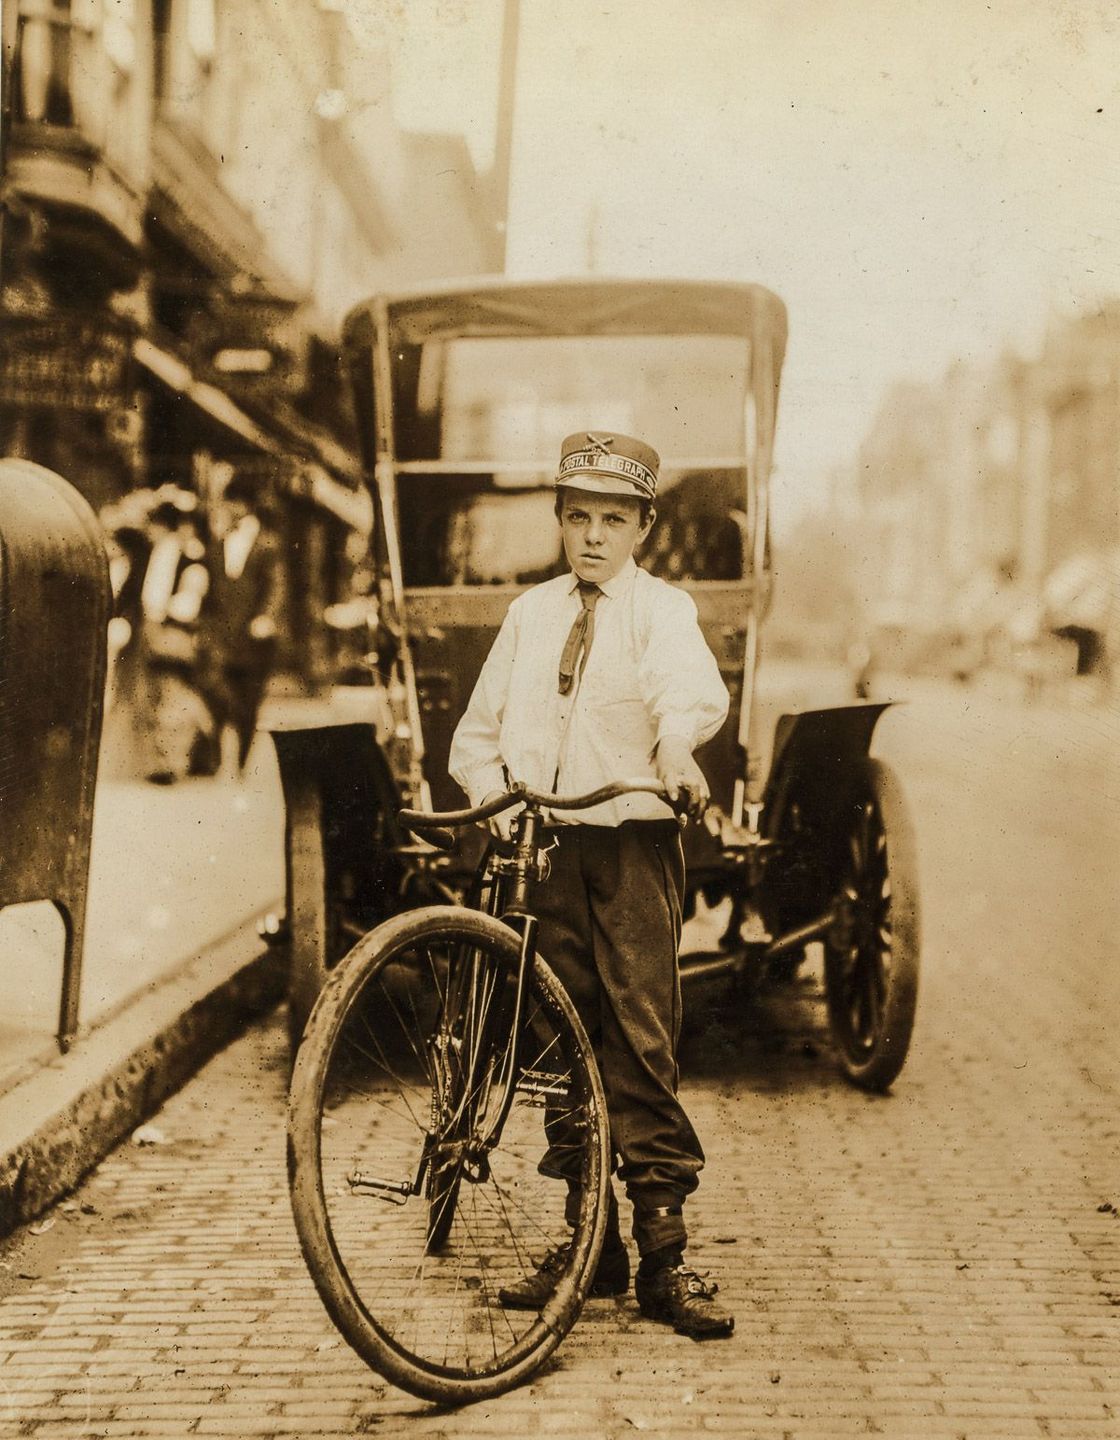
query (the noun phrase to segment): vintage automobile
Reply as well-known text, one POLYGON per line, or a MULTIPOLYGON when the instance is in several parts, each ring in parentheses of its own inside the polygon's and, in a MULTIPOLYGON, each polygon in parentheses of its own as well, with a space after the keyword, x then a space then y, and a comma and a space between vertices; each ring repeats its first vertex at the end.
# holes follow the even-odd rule
POLYGON ((296 720, 273 729, 286 797, 292 1034, 297 1038, 329 968, 369 928, 400 909, 462 893, 485 840, 439 855, 399 827, 398 808, 453 809, 464 800, 446 773, 450 739, 502 617, 518 590, 557 573, 563 562, 552 487, 561 437, 590 425, 644 436, 662 455, 656 524, 640 563, 689 591, 732 696, 730 718, 700 755, 714 798, 705 821, 685 836, 689 896, 730 912, 719 951, 693 963, 691 974, 793 969, 813 942, 822 944, 830 1030, 846 1074, 868 1089, 888 1087, 905 1061, 914 1015, 918 975, 919 909, 911 834, 898 784, 869 748, 883 703, 866 703, 783 714, 770 733, 760 734, 756 685, 762 628, 770 600, 769 481, 787 318, 780 298, 758 285, 719 282, 584 279, 543 283, 494 278, 375 297, 350 313, 344 343, 375 514, 371 544, 376 580, 365 609, 372 682, 365 711, 312 725, 296 720))

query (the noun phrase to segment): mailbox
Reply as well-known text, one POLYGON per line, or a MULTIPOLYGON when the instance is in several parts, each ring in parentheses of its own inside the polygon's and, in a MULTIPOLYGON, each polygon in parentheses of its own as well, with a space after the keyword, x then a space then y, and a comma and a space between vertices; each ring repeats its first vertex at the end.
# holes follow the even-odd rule
POLYGON ((107 623, 110 611, 110 583, 102 533, 92 509, 72 486, 52 472, 22 459, 1 459, 0 464, 0 906, 31 901, 51 901, 62 915, 66 935, 58 1033, 60 1048, 67 1049, 76 1033, 95 788, 104 699, 107 623))

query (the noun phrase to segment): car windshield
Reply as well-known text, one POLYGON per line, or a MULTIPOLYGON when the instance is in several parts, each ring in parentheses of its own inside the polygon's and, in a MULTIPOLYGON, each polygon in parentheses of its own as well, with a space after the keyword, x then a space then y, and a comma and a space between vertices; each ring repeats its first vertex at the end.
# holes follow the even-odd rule
POLYGON ((563 569, 552 483, 563 437, 583 429, 615 430, 647 439, 662 456, 655 528, 640 559, 649 569, 673 580, 741 579, 744 493, 744 398, 748 386, 749 346, 744 338, 713 335, 615 335, 567 337, 461 337, 427 344, 396 356, 394 405, 403 563, 407 585, 534 583, 563 569))
POLYGON ((485 461, 552 467, 564 435, 583 429, 617 430, 645 438, 668 463, 720 458, 725 463, 743 454, 743 415, 750 347, 744 338, 713 335, 609 335, 605 336, 460 337, 423 344, 416 356, 401 356, 395 404, 398 460, 485 461))

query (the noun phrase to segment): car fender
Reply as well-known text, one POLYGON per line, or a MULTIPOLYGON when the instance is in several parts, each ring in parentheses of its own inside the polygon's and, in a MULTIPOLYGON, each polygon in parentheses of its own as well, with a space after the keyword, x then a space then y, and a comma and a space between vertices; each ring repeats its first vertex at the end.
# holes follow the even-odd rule
POLYGON ((290 897, 292 866, 302 863, 306 851, 320 849, 326 889, 333 895, 345 890, 346 898, 360 909, 385 916, 396 908, 402 868, 394 850, 402 838, 396 815, 404 800, 374 726, 367 723, 336 723, 269 729, 277 757, 285 803, 285 857, 290 897))
POLYGON ((776 725, 772 762, 764 789, 759 831, 781 851, 767 867, 764 887, 771 911, 780 914, 785 927, 807 921, 822 912, 831 899, 851 825, 851 805, 879 718, 894 702, 877 701, 781 714, 776 725))

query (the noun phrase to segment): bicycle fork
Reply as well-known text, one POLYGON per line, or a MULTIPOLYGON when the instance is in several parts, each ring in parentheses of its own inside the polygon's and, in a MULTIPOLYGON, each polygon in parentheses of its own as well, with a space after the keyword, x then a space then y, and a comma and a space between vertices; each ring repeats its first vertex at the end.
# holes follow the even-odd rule
MULTIPOLYGON (((560 1090, 559 1086, 548 1084, 552 1077, 528 1070, 520 1084, 518 1078, 523 1039, 526 986, 535 950, 538 921, 531 914, 510 915, 508 911, 501 917, 519 931, 520 947, 512 1011, 501 1005, 485 1022, 481 1043, 469 1047, 466 1073, 456 1084, 451 1067, 464 1061, 461 1051, 457 1059, 449 1054, 450 1037, 445 1033, 436 1038, 431 1048, 434 1076, 431 1124, 422 1147, 416 1173, 411 1179, 391 1180, 361 1171, 352 1172, 348 1181, 352 1193, 372 1195, 401 1206, 411 1197, 422 1195, 429 1172, 452 1165, 468 1183, 486 1183, 490 1177, 489 1161, 519 1091, 541 1099, 560 1090), (448 1117, 440 1112, 439 1096, 458 1090, 454 1113, 448 1117), (495 1076, 489 1072, 495 1057, 501 1054, 501 1071, 495 1076), (499 1097, 496 1113, 487 1101, 495 1089, 499 1097), (504 1046, 495 1032, 499 1027, 510 1036, 504 1046), (493 1116, 483 1129, 475 1124, 489 1113, 493 1116)), ((482 1008, 487 1004, 486 980, 476 954, 471 961, 472 971, 468 983, 472 1005, 482 1008)))

